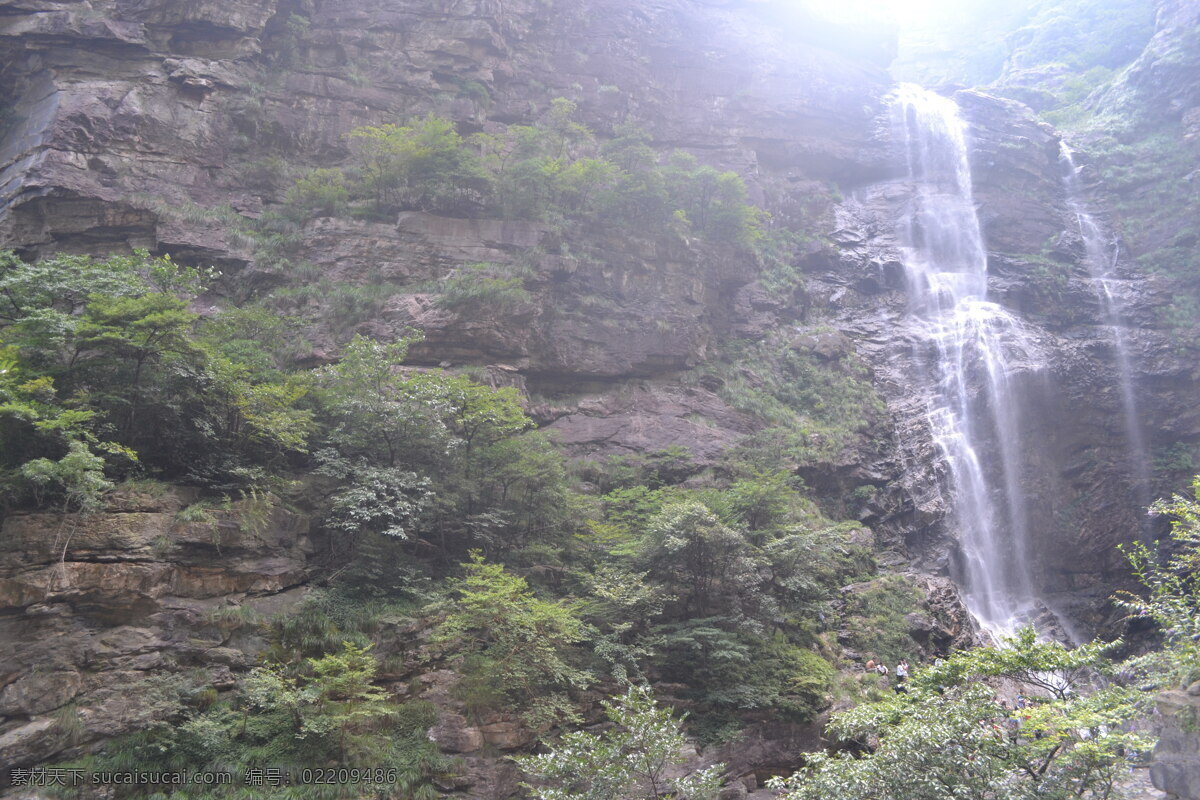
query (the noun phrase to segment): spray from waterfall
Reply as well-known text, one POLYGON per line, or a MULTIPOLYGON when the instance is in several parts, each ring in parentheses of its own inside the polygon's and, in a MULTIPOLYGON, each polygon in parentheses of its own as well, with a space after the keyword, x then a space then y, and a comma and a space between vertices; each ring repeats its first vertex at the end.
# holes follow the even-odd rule
POLYGON ((986 252, 972 194, 966 125, 955 102, 914 85, 900 85, 892 100, 893 137, 903 148, 913 193, 898 228, 908 280, 911 303, 929 359, 927 418, 930 429, 949 466, 953 525, 957 528, 961 557, 956 576, 969 609, 984 626, 995 633, 1009 632, 1030 618, 1036 607, 1028 555, 1028 517, 1021 480, 1021 424, 1014 383, 1022 373, 1041 368, 1030 333, 1014 315, 987 298, 986 252))
POLYGON ((1139 505, 1147 507, 1152 499, 1150 463, 1143 430, 1137 409, 1133 371, 1121 290, 1126 285, 1115 276, 1119 252, 1116 242, 1109 237, 1086 205, 1077 166, 1070 148, 1065 142, 1060 142, 1061 160, 1064 166, 1064 183, 1068 208, 1075 217, 1080 235, 1085 248, 1085 263, 1102 308, 1103 318, 1112 339, 1114 358, 1119 386, 1131 476, 1135 484, 1139 505))

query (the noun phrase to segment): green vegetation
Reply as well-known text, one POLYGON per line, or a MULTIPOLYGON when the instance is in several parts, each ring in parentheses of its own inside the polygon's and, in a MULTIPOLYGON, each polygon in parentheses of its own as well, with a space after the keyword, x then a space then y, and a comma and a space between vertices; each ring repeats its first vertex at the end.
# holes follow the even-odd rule
POLYGON ((540 800, 655 800, 673 796, 699 800, 709 800, 716 796, 723 765, 719 764, 698 772, 675 778, 667 776, 671 767, 686 763, 681 753, 686 743, 679 721, 673 718, 671 709, 658 707, 649 688, 630 686, 622 697, 603 702, 606 716, 614 726, 599 735, 583 732, 568 733, 555 743, 550 753, 514 758, 526 774, 536 780, 536 784, 523 784, 540 800))
POLYGON ((618 678, 651 670, 664 679, 686 685, 696 724, 715 733, 741 711, 766 708, 798 720, 811 719, 829 700, 834 673, 825 656, 817 620, 834 614, 829 604, 838 587, 871 570, 869 551, 851 542, 855 526, 834 526, 798 493, 799 484, 785 471, 762 472, 743 464, 735 479, 722 487, 685 489, 677 483, 688 478, 687 461, 664 455, 615 466, 609 472, 610 490, 601 497, 600 517, 589 522, 589 533, 578 537, 581 558, 593 564, 588 581, 595 598, 584 609, 599 633, 596 651, 618 678))
POLYGON ((532 270, 511 266, 503 266, 487 263, 465 265, 452 272, 441 284, 437 304, 445 308, 476 307, 505 309, 529 304, 534 296, 524 288, 524 280, 532 276, 532 270))
POLYGON ((830 797, 863 798, 1052 797, 1111 797, 1131 765, 1142 759, 1154 742, 1140 722, 1151 712, 1155 689, 1187 686, 1200 678, 1200 571, 1200 476, 1193 483, 1192 497, 1177 496, 1154 504, 1153 512, 1173 518, 1170 547, 1162 552, 1137 543, 1125 550, 1148 595, 1120 592, 1115 601, 1135 619, 1151 619, 1163 633, 1163 647, 1118 664, 1107 655, 1122 644, 1094 642, 1072 649, 1055 642, 1039 642, 1033 628, 1026 628, 995 646, 965 651, 913 673, 906 690, 834 715, 828 728, 832 737, 850 746, 848 751, 811 754, 804 770, 774 784, 788 800, 805 800, 830 797), (1028 696, 1027 708, 998 703, 992 683, 1015 682, 1028 696))
MULTIPOLYGON (((660 164, 647 134, 631 126, 622 126, 613 138, 601 145, 591 131, 573 120, 576 109, 572 102, 558 97, 533 125, 511 125, 501 133, 481 133, 464 140, 449 120, 431 114, 403 125, 390 124, 357 128, 349 134, 352 156, 344 168, 318 168, 299 178, 287 194, 288 213, 304 217, 363 212, 381 218, 405 210, 618 227, 646 232, 668 230, 749 248, 760 238, 763 212, 748 203, 745 183, 734 173, 700 165, 693 156, 679 151, 660 164)), ((472 81, 462 90, 484 103, 472 81)))
POLYGON ((1116 597, 1118 605, 1135 617, 1152 619, 1163 633, 1165 641, 1162 649, 1147 656, 1145 662, 1151 674, 1160 676, 1161 684, 1168 688, 1187 685, 1200 679, 1200 476, 1193 479, 1191 497, 1175 495, 1168 500, 1160 500, 1151 507, 1153 513, 1172 518, 1170 540, 1166 549, 1151 548, 1139 542, 1124 548, 1136 575, 1149 594, 1145 597, 1123 592, 1116 597))
POLYGON ((805 466, 836 460, 848 449, 860 443, 884 410, 884 405, 870 381, 866 367, 850 350, 837 349, 837 334, 828 329, 815 328, 800 335, 775 332, 760 342, 736 344, 722 359, 705 365, 702 369, 720 380, 719 394, 732 406, 765 422, 769 427, 748 439, 743 446, 747 458, 759 460, 765 469, 778 464, 805 466), (831 336, 836 352, 819 355, 820 340, 831 336))
POLYGON ((398 705, 373 683, 378 665, 369 647, 346 643, 337 651, 296 664, 269 663, 242 677, 233 696, 218 700, 206 692, 182 685, 173 686, 173 696, 159 701, 160 706, 170 706, 169 721, 151 719, 144 731, 118 739, 101 753, 65 765, 91 773, 209 771, 232 772, 236 780, 228 785, 130 786, 128 796, 162 796, 159 790, 181 798, 293 798, 392 797, 397 790, 405 797, 436 798, 435 780, 453 767, 424 733, 434 722, 433 707, 418 701, 398 705), (357 781, 303 780, 305 772, 355 767, 357 781), (278 771, 278 780, 255 786, 244 781, 253 769, 278 771))
POLYGON ((904 577, 897 575, 887 575, 859 587, 847 600, 846 616, 850 620, 852 633, 850 642, 853 649, 892 665, 912 651, 907 616, 915 611, 920 597, 920 590, 904 577))
POLYGON ((474 152, 466 147, 450 121, 430 115, 407 126, 388 125, 359 128, 350 133, 358 175, 356 190, 372 198, 377 212, 409 208, 430 211, 452 211, 469 202, 473 193, 482 194, 487 191, 487 179, 474 152))
POLYGON ((344 210, 349 197, 349 193, 344 173, 339 169, 319 168, 311 171, 297 181, 288 191, 285 198, 287 205, 316 216, 336 216, 344 210))
POLYGON ((1025 280, 1040 300, 1057 313, 1061 310, 1065 294, 1069 286, 1071 266, 1069 262, 1044 254, 1023 254, 1017 257, 1027 264, 1025 280))
POLYGON ((217 488, 245 487, 301 450, 311 413, 300 405, 306 391, 302 382, 263 362, 235 329, 254 323, 244 312, 220 321, 230 337, 217 340, 202 332, 199 318, 187 308, 189 301, 214 275, 140 253, 97 261, 87 257, 60 256, 30 265, 7 253, 0 254, 0 292, 5 296, 0 314, 0 401, 0 491, 9 505, 78 493, 63 482, 86 461, 114 480, 148 474, 193 481, 217 488))
MULTIPOLYGON (((57 507, 76 514, 98 510, 114 483, 147 477, 199 486, 203 497, 177 514, 178 523, 208 529, 219 553, 235 523, 244 535, 265 536, 280 503, 300 503, 330 539, 337 580, 288 620, 268 624, 254 612, 233 607, 215 611, 207 623, 226 633, 242 628, 270 632, 269 662, 238 695, 174 709, 168 740, 188 720, 211 727, 241 708, 281 720, 287 708, 299 732, 337 729, 338 749, 321 756, 346 761, 367 747, 359 732, 387 729, 384 698, 373 693, 345 697, 351 722, 311 721, 301 706, 320 695, 324 659, 341 658, 360 674, 383 617, 398 614, 437 620, 436 647, 418 658, 455 665, 462 677, 454 693, 470 709, 516 713, 537 731, 576 717, 579 689, 604 679, 657 674, 685 685, 699 726, 716 736, 745 711, 770 709, 797 719, 810 719, 829 703, 835 673, 816 618, 834 613, 829 601, 838 586, 872 575, 869 550, 851 542, 857 528, 835 525, 817 511, 789 470, 734 455, 719 471, 700 472, 687 450, 676 448, 597 466, 598 495, 577 494, 560 455, 523 413, 516 390, 483 386, 461 374, 403 366, 415 335, 390 343, 353 335, 325 367, 301 367, 307 324, 280 310, 286 295, 199 316, 190 303, 218 276, 141 253, 101 261, 65 255, 30 265, 7 253, 3 262, 3 418, 5 495, 11 505, 57 507), (255 700, 268 684, 276 705, 255 700), (282 668, 307 663, 309 673, 282 668)), ((524 301, 523 273, 481 264, 446 279, 442 301, 450 306, 524 301)), ((586 135, 564 115, 537 136, 566 152, 586 135)), ((690 207, 702 228, 720 230, 723 182, 708 174, 715 204, 690 207)), ((322 189, 338 182, 322 172, 300 187, 320 206, 322 189)), ((814 365, 799 359, 789 376, 799 382, 824 379, 814 365)), ((681 157, 668 173, 684 183, 703 170, 681 157)), ((188 745, 155 738, 154 748, 179 755, 188 745)), ((258 744, 281 749, 280 739, 263 733, 258 744)), ((171 541, 162 541, 155 552, 172 553, 171 541)))
POLYGON ((585 640, 585 627, 570 604, 540 600, 533 594, 525 580, 506 571, 501 565, 485 563, 479 553, 473 553, 448 614, 436 631, 435 642, 463 659, 464 682, 457 687, 463 697, 477 704, 521 709, 527 726, 543 731, 564 720, 579 721, 564 690, 585 688, 592 680, 590 673, 569 663, 570 647, 585 640))
POLYGON ((804 771, 774 784, 788 800, 812 800, 831 797, 848 798, 902 797, 908 800, 971 797, 1107 797, 1138 755, 1152 745, 1152 738, 1129 729, 1135 718, 1148 711, 1148 695, 1117 682, 1080 694, 1075 693, 1085 676, 1114 672, 1104 655, 1109 646, 1094 643, 1071 650, 1057 644, 1037 643, 1034 631, 1029 628, 995 646, 959 653, 941 665, 915 671, 906 691, 835 714, 829 732, 840 741, 857 743, 866 753, 812 754, 804 771), (986 679, 1018 680, 1025 687, 1039 687, 1027 709, 1000 705, 986 679))

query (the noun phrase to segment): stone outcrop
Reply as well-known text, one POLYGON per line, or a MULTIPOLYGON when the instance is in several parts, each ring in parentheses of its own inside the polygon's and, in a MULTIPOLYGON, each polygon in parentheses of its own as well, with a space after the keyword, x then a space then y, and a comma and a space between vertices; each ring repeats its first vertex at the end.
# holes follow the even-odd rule
POLYGON ((1157 706, 1162 718, 1162 728, 1159 741, 1155 748, 1150 773, 1155 787, 1165 792, 1171 800, 1200 800, 1200 741, 1200 680, 1183 689, 1166 692, 1158 698, 1157 706))
POLYGON ((250 668, 266 643, 246 623, 291 609, 305 592, 303 588, 319 562, 323 545, 310 534, 307 519, 262 500, 263 508, 214 512, 212 521, 186 522, 177 513, 195 498, 177 490, 153 487, 119 492, 107 510, 88 517, 47 513, 8 515, 0 532, 0 638, 6 645, 0 653, 0 759, 10 768, 45 762, 66 750, 139 729, 171 707, 176 678, 201 671, 209 687, 232 689, 235 674, 250 668))

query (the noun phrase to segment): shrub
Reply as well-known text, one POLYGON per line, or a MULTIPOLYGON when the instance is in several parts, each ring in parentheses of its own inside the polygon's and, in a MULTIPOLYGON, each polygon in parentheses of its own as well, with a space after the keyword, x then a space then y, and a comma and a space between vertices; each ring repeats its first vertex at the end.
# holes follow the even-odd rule
POLYGON ((333 168, 319 168, 311 171, 297 181, 285 196, 285 203, 311 213, 317 216, 335 216, 343 211, 350 194, 345 175, 341 169, 333 168))
POLYGON ((453 210, 474 197, 476 201, 486 195, 488 179, 480 167, 477 155, 466 146, 450 121, 432 114, 403 127, 392 124, 359 128, 349 134, 360 176, 361 187, 374 201, 379 210, 415 209, 430 211, 453 210))
POLYGON ((588 672, 572 665, 572 648, 585 639, 585 629, 574 608, 566 603, 541 600, 535 596, 524 579, 510 573, 502 565, 486 563, 479 553, 472 553, 472 560, 463 565, 466 573, 457 586, 458 595, 445 619, 436 629, 434 640, 450 651, 468 660, 463 662, 472 668, 469 674, 484 675, 484 685, 494 687, 493 694, 502 693, 508 703, 526 712, 530 711, 538 698, 585 686, 593 679, 588 672))
POLYGON ((518 756, 514 759, 527 774, 538 780, 538 784, 524 784, 539 800, 651 800, 668 796, 685 797, 691 800, 710 800, 716 796, 723 764, 714 765, 701 771, 671 778, 668 774, 686 761, 682 753, 687 742, 670 708, 659 708, 648 687, 630 687, 623 696, 603 703, 606 716, 614 726, 599 735, 575 731, 562 737, 548 753, 531 756, 518 756))
POLYGON ((857 587, 856 591, 848 596, 846 614, 849 628, 852 632, 851 646, 856 650, 892 664, 911 655, 916 645, 909 634, 909 627, 906 616, 915 610, 921 594, 916 586, 902 575, 888 575, 857 587))
POLYGON ((463 307, 483 307, 499 310, 510 310, 515 307, 529 304, 534 296, 524 288, 525 279, 532 276, 530 270, 514 266, 486 263, 467 264, 456 269, 441 282, 439 295, 435 303, 440 307, 453 309, 463 307))

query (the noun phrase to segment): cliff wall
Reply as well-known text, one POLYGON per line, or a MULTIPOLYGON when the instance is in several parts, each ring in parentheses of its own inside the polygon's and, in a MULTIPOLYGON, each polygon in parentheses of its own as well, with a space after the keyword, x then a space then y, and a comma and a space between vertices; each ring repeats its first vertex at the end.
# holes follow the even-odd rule
MULTIPOLYGON (((891 46, 885 31, 858 35, 820 24, 780 2, 677 0, 542 3, 537 0, 397 0, 200 2, 2 0, 0 18, 0 244, 30 258, 59 251, 98 253, 141 248, 224 270, 223 284, 205 300, 210 307, 301 280, 245 231, 283 201, 295 173, 347 160, 349 131, 437 113, 465 132, 494 132, 539 118, 557 96, 578 103, 579 119, 604 140, 629 121, 647 130, 656 152, 683 150, 746 179, 752 200, 771 214, 770 227, 800 235, 787 260, 799 279, 772 285, 765 262, 742 249, 674 235, 586 227, 569 232, 541 223, 405 211, 386 221, 320 215, 305 222, 288 258, 305 264, 309 277, 390 287, 383 307, 343 328, 325 324, 320 300, 310 301, 314 363, 322 363, 355 331, 391 338, 414 326, 426 335, 411 357, 416 364, 482 368, 490 382, 521 388, 532 416, 577 460, 684 447, 703 466, 766 426, 736 396, 737 384, 761 385, 767 366, 739 361, 738 348, 764 342, 797 352, 831 373, 866 377, 873 399, 849 433, 815 447, 792 465, 826 507, 857 515, 875 530, 887 564, 943 575, 955 555, 946 519, 947 476, 903 357, 905 296, 893 212, 904 187, 883 117, 891 46), (477 262, 529 266, 529 300, 509 307, 446 309, 431 288, 456 270, 477 262)), ((1016 102, 960 91, 973 136, 973 163, 995 296, 1030 320, 1049 366, 1027 379, 1029 430, 1026 481, 1038 545, 1031 558, 1042 595, 1083 630, 1111 622, 1102 600, 1128 577, 1114 545, 1136 535, 1144 490, 1131 479, 1110 341, 1062 182, 1058 135, 1016 102)), ((229 543, 171 520, 178 502, 169 495, 109 515, 75 536, 64 559, 43 544, 64 521, 48 515, 12 515, 4 522, 6 624, 12 642, 42 642, 67 627, 88 629, 72 646, 96 649, 96 662, 23 647, 3 669, 1 743, 18 761, 48 750, 46 715, 81 693, 114 692, 128 670, 155 670, 163 657, 209 670, 219 686, 223 669, 245 665, 256 649, 231 646, 205 615, 214 608, 281 602, 313 572, 315 548, 299 520, 273 516, 268 539, 237 533, 229 543), (30 677, 37 663, 57 664, 48 674, 30 677)), ((1149 438, 1200 437, 1188 356, 1157 322, 1172 285, 1143 275, 1128 258, 1120 262, 1149 438)), ((1190 84, 1173 71, 1161 79, 1186 106, 1190 84)), ((1128 80, 1160 84, 1149 54, 1128 80)))

